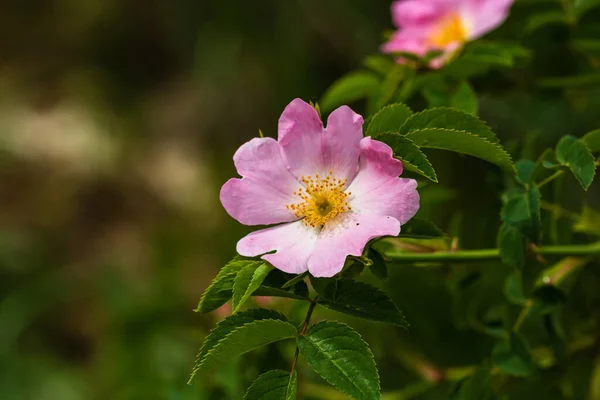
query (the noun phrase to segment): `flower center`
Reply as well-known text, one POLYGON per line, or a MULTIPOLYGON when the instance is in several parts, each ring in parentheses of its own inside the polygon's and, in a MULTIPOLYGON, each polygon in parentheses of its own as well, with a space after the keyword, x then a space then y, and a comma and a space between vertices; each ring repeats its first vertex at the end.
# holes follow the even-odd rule
POLYGON ((439 27, 432 34, 429 39, 432 44, 438 47, 443 48, 452 43, 458 42, 462 42, 466 40, 466 29, 458 13, 452 13, 440 23, 439 27))
POLYGON ((301 180, 304 184, 306 188, 301 188, 293 193, 302 200, 298 203, 286 205, 286 208, 293 212, 298 218, 303 218, 302 220, 305 225, 313 227, 322 227, 328 221, 340 214, 351 210, 347 198, 353 193, 344 191, 347 179, 342 180, 334 178, 330 170, 329 174, 324 178, 316 174, 314 178, 311 176, 302 176, 301 180))

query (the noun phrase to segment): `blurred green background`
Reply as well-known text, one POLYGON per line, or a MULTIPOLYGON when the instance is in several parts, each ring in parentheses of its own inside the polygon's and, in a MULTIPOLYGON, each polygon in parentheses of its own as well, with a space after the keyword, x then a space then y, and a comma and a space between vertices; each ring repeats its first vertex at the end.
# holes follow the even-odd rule
MULTIPOLYGON (((248 355, 214 375, 186 385, 198 349, 208 330, 228 313, 226 309, 205 316, 191 311, 219 268, 234 255, 236 241, 249 230, 228 217, 218 201, 219 187, 235 173, 231 158, 236 148, 259 132, 275 137, 278 115, 294 97, 316 100, 337 77, 360 66, 364 56, 377 52, 384 30, 392 28, 388 0, 258 0, 253 2, 188 0, 5 0, 0 3, 0 398, 8 400, 151 399, 241 399, 247 385, 261 373, 273 367, 287 368, 294 345, 275 345, 248 355)), ((385 391, 397 390, 421 377, 437 382, 440 368, 476 364, 489 353, 494 339, 473 328, 463 314, 510 315, 516 311, 493 308, 502 299, 503 268, 442 270, 402 267, 391 272, 388 289, 413 326, 409 332, 352 319, 375 353, 385 391), (476 293, 485 293, 485 300, 470 304, 476 293)), ((564 134, 580 135, 600 125, 598 89, 593 86, 539 88, 534 78, 594 71, 598 65, 569 48, 573 31, 558 24, 523 36, 523 24, 541 6, 531 1, 515 6, 510 21, 494 35, 520 41, 535 51, 533 61, 519 69, 489 72, 471 82, 480 96, 480 115, 496 130, 514 156, 534 158, 564 134)), ((432 219, 469 248, 494 246, 503 181, 499 171, 482 161, 440 153, 431 153, 442 184, 423 186, 421 215, 432 219)), ((339 399, 304 366, 300 365, 301 398, 339 399)), ((579 212, 581 194, 575 180, 564 180, 561 204, 579 212)), ((258 300, 301 319, 306 306, 288 300, 258 300)), ((600 308, 597 294, 575 306, 585 316, 600 308)), ((580 290, 593 291, 600 278, 590 267, 580 290)), ((581 378, 586 397, 592 357, 583 359, 581 378)), ((444 398, 450 387, 442 384, 421 398, 444 398)), ((553 242, 571 241, 569 230, 558 232, 553 242)), ((597 183, 588 198, 588 204, 599 204, 597 183)), ((349 318, 318 310, 315 317, 349 318)), ((597 21, 591 12, 589 29, 597 35, 597 21)), ((423 107, 423 99, 414 98, 411 105, 416 109, 423 107)), ((545 387, 558 396, 565 392, 545 387)))

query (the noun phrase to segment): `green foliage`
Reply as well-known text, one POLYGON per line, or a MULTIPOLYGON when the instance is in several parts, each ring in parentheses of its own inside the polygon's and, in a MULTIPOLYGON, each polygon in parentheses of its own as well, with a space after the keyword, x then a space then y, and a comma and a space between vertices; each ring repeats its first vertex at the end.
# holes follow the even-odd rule
POLYGON ((573 174, 586 191, 593 181, 595 173, 595 161, 589 149, 584 142, 572 136, 568 135, 561 138, 556 149, 556 155, 558 162, 570 169, 573 174))
POLYGON ((368 257, 371 261, 370 268, 373 274, 380 279, 387 279, 388 275, 387 265, 384 258, 379 252, 372 248, 370 248, 368 252, 368 257))
POLYGON ((258 267, 263 262, 253 260, 245 259, 241 257, 236 257, 222 268, 202 296, 196 311, 205 313, 215 310, 230 300, 233 294, 233 289, 234 283, 237 273, 246 267, 258 267))
POLYGON ((344 104, 348 104, 361 99, 377 94, 380 89, 380 80, 376 74, 368 71, 352 72, 336 81, 331 86, 323 96, 320 102, 321 109, 325 112, 331 111, 335 108, 344 104))
POLYGON ((378 137, 381 134, 388 132, 399 132, 401 127, 411 115, 413 115, 412 111, 405 105, 401 103, 395 103, 387 106, 378 111, 371 119, 366 130, 365 136, 370 136, 381 141, 378 137))
POLYGON ((297 384, 297 374, 295 371, 290 374, 289 372, 278 370, 272 370, 263 374, 256 379, 248 389, 244 397, 244 400, 296 400, 297 384))
POLYGON ((476 369, 472 375, 461 385, 457 399, 460 400, 489 400, 492 396, 492 391, 490 386, 491 380, 491 368, 487 365, 482 365, 476 369))
POLYGON ((511 192, 502 209, 501 214, 502 221, 506 224, 513 226, 532 242, 537 243, 540 233, 541 222, 540 199, 540 194, 537 186, 532 186, 523 190, 518 190, 511 192))
POLYGON ((443 238, 447 235, 439 228, 435 224, 430 221, 419 218, 413 218, 403 225, 402 224, 400 236, 401 237, 420 239, 424 239, 443 238))
POLYGON ((368 346, 354 330, 346 325, 338 322, 324 321, 311 327, 306 334, 297 337, 297 343, 301 353, 311 366, 328 382, 343 392, 359 400, 376 400, 380 398, 380 389, 379 378, 373 355, 368 346))
POLYGON ((581 140, 589 149, 592 153, 599 152, 600 152, 600 129, 596 130, 594 130, 587 133, 581 140))
POLYGON ((233 287, 232 306, 234 314, 240 308, 256 289, 258 289, 273 267, 267 263, 251 263, 239 271, 235 277, 233 287))
POLYGON ((500 145, 491 142, 477 135, 465 131, 437 128, 425 128, 427 129, 415 130, 406 135, 408 138, 421 148, 429 148, 447 150, 469 155, 485 160, 506 170, 511 172, 515 169, 510 156, 500 145))
POLYGON ((536 372, 536 367, 534 363, 527 343, 524 337, 518 333, 511 333, 508 339, 499 341, 494 348, 492 352, 492 360, 495 365, 505 373, 521 377, 525 377, 530 376, 536 372))
POLYGON ((407 120, 405 124, 401 127, 400 134, 408 135, 415 131, 419 131, 428 128, 450 129, 451 130, 465 131, 473 135, 478 136, 492 143, 498 143, 499 141, 497 137, 485 123, 476 117, 462 111, 441 107, 426 110, 415 114, 407 120))
POLYGON ((525 262, 526 240, 520 230, 514 225, 507 223, 503 223, 499 231, 498 238, 498 246, 501 258, 503 263, 518 269, 523 268, 525 262))
POLYGON ((478 101, 477 96, 467 81, 461 81, 457 89, 450 99, 450 103, 451 107, 475 116, 478 114, 478 101))
POLYGON ((309 291, 306 283, 296 276, 279 271, 281 270, 272 269, 259 287, 253 293, 254 296, 263 296, 282 297, 300 300, 309 300, 309 291))
POLYGON ((314 285, 319 295, 317 302, 321 305, 330 309, 350 315, 361 318, 398 325, 407 328, 408 324, 405 318, 393 301, 384 292, 377 288, 366 283, 360 282, 350 279, 324 279, 326 280, 313 279, 314 285))
POLYGON ((190 381, 199 373, 207 372, 219 366, 224 365, 241 355, 264 345, 281 340, 294 337, 297 333, 296 327, 289 322, 285 316, 275 311, 260 309, 252 309, 231 316, 219 323, 215 329, 211 331, 200 350, 190 381))
POLYGON ((437 182, 437 176, 433 167, 423 152, 409 139, 396 133, 388 132, 378 134, 375 138, 389 145, 394 152, 394 155, 402 161, 403 167, 410 171, 414 172, 423 176, 434 182, 437 182))

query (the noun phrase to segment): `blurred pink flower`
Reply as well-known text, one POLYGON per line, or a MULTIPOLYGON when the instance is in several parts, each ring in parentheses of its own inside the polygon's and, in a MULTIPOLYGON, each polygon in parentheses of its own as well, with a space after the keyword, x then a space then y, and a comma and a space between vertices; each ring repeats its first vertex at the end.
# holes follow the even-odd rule
POLYGON ((237 243, 237 252, 244 256, 261 256, 280 270, 296 274, 308 271, 315 277, 331 277, 342 270, 347 255, 360 256, 367 242, 375 237, 399 235, 401 225, 414 216, 420 206, 416 180, 398 178, 403 169, 401 162, 394 158, 390 146, 362 135, 363 118, 344 105, 331 113, 324 128, 317 111, 303 100, 296 99, 288 105, 279 119, 278 140, 270 138, 254 138, 240 147, 234 156, 234 163, 242 179, 232 178, 222 187, 220 196, 223 206, 232 217, 246 225, 278 225, 251 233, 237 243))
MULTIPOLYGON (((422 56, 430 51, 438 50, 444 53, 430 62, 430 67, 437 68, 442 66, 462 44, 480 37, 499 26, 507 17, 513 0, 397 0, 392 5, 392 15, 394 24, 399 30, 395 32, 390 40, 382 46, 382 51, 386 53, 407 52, 422 56)), ((401 56, 397 61, 404 62, 401 56)))

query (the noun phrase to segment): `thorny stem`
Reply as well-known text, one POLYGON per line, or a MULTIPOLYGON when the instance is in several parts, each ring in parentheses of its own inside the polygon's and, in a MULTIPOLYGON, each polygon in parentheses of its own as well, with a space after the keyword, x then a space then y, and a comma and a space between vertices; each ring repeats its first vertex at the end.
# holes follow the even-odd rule
MULTIPOLYGON (((494 261, 500 260, 500 253, 498 248, 493 249, 461 250, 432 252, 426 253, 415 253, 393 252, 385 253, 385 257, 393 263, 420 263, 471 262, 494 261)), ((600 256, 600 242, 580 245, 564 245, 535 247, 531 249, 536 255, 561 257, 572 256, 600 256)))
MULTIPOLYGON (((299 335, 299 336, 303 336, 306 333, 312 314, 317 303, 317 297, 313 298, 315 299, 312 299, 305 318, 302 329, 299 335)), ((293 375, 294 372, 296 367, 297 361, 299 354, 299 348, 300 347, 296 346, 295 354, 293 360, 290 375, 293 375)))

